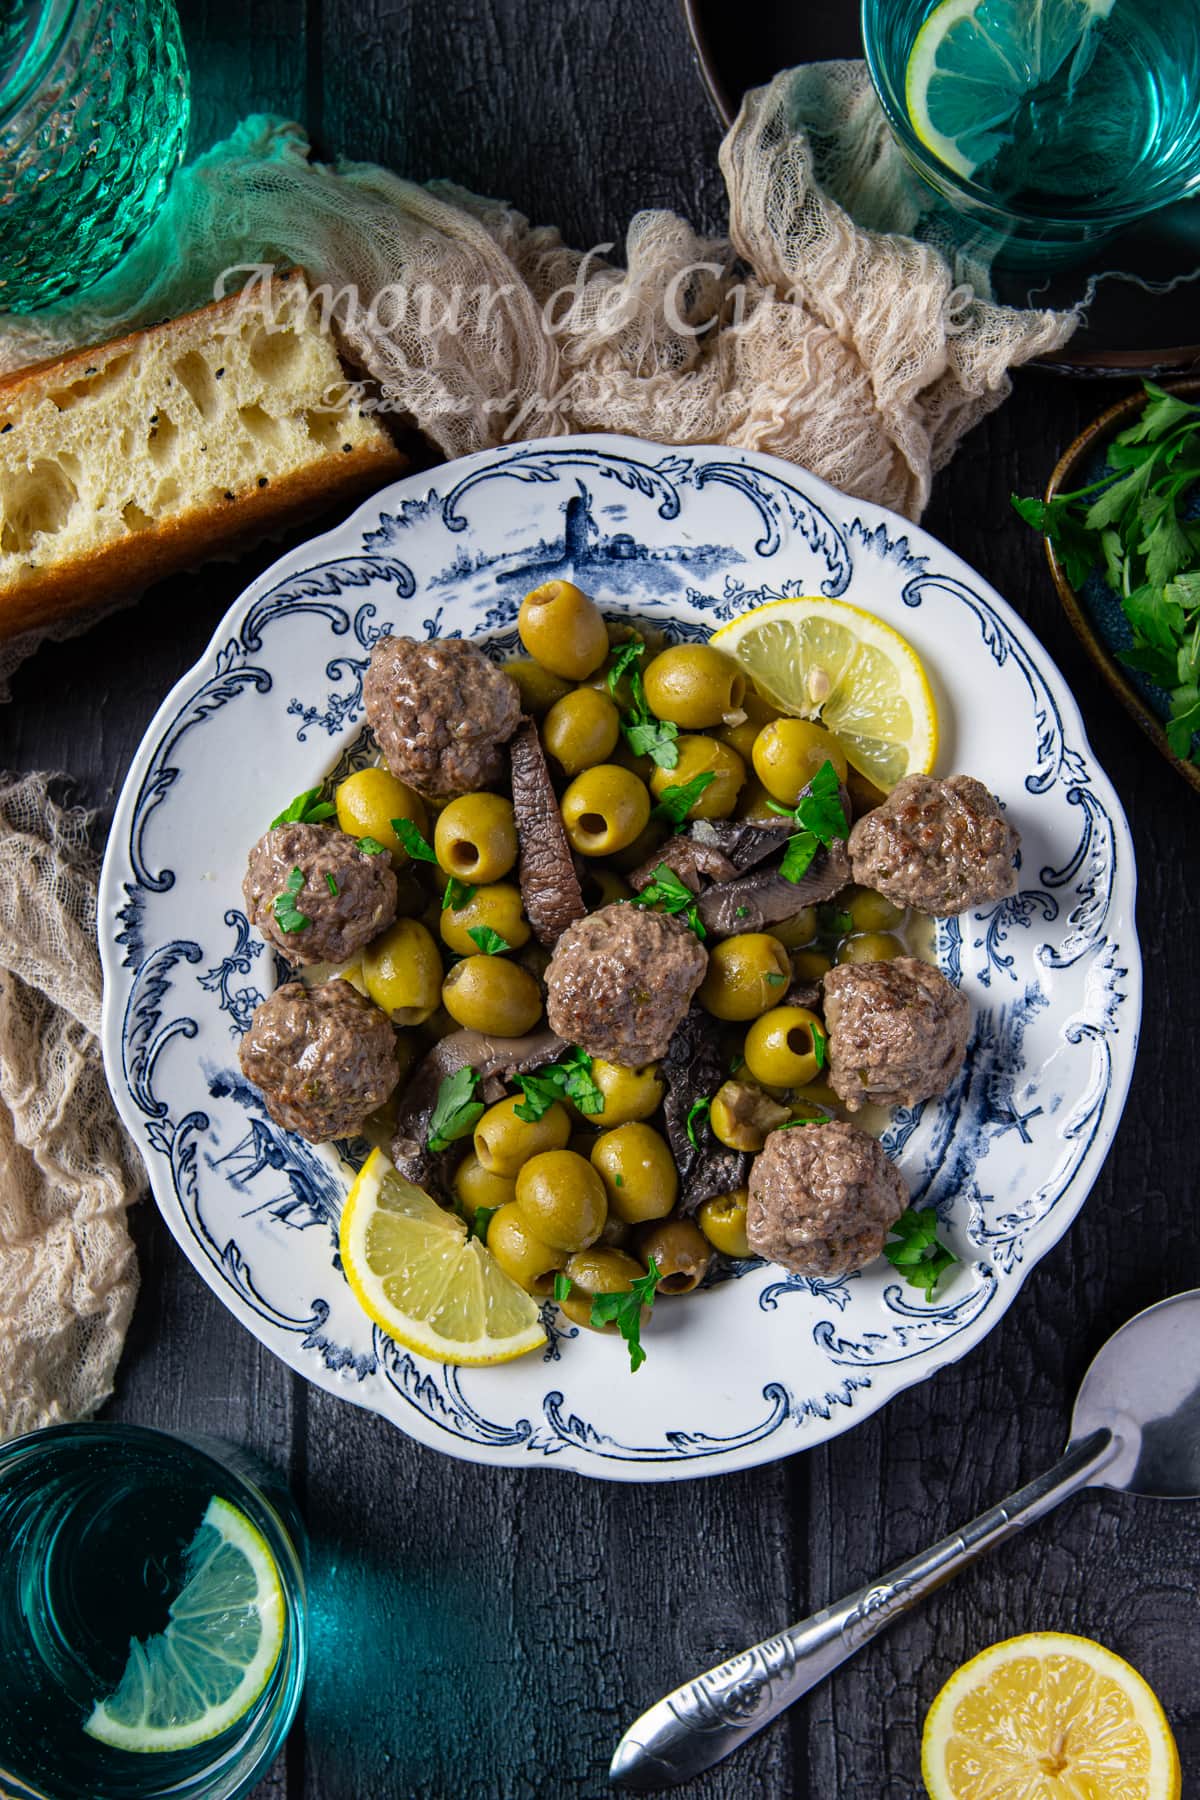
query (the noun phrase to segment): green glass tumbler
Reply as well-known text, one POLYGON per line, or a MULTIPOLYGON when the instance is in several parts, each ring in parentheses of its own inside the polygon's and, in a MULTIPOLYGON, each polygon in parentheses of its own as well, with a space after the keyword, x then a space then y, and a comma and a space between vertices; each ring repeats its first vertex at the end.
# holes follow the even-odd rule
POLYGON ((108 271, 154 219, 185 149, 189 116, 188 71, 174 0, 11 0, 0 13, 0 311, 30 312, 91 283, 108 271))

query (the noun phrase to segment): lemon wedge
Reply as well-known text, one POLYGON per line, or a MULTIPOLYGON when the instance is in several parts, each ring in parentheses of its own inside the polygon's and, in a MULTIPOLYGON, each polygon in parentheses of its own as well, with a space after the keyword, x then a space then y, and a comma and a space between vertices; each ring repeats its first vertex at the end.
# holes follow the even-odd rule
POLYGON ((837 736, 851 765, 886 793, 905 775, 931 771, 938 746, 937 712, 926 673, 914 650, 901 635, 865 610, 838 600, 803 597, 770 601, 723 625, 710 640, 739 661, 763 697, 786 713, 818 720, 837 736))
POLYGON ((439 1362, 464 1365, 492 1364, 513 1360, 546 1342, 536 1302, 503 1272, 479 1240, 468 1236, 466 1225, 427 1194, 402 1178, 384 1152, 375 1148, 356 1177, 343 1207, 339 1240, 343 1268, 356 1299, 379 1327, 403 1346, 439 1362))
POLYGON ((1040 1633, 1012 1638, 990 1647, 958 1670, 940 1691, 927 1716, 922 1743, 922 1773, 931 1800, 1095 1800, 1179 1800, 1182 1779, 1177 1749, 1162 1707, 1144 1679, 1125 1661, 1094 1641, 1066 1634, 1040 1633))
POLYGON ((117 1690, 96 1705, 83 1726, 87 1735, 110 1746, 132 1752, 176 1752, 207 1742, 240 1720, 260 1697, 280 1657, 284 1628, 284 1596, 274 1560, 262 1534, 246 1515, 226 1500, 214 1496, 186 1553, 184 1586, 170 1607, 167 1627, 154 1637, 130 1642, 130 1656, 117 1690))

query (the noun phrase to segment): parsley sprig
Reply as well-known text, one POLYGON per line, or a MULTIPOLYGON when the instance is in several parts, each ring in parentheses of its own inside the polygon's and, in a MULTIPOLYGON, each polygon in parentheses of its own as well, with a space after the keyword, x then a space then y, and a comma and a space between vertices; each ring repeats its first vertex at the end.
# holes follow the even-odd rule
MULTIPOLYGON (((589 1316, 590 1325, 597 1330, 609 1323, 615 1323, 629 1350, 631 1372, 636 1372, 647 1357, 640 1340, 643 1307, 652 1310, 661 1274, 656 1258, 650 1257, 646 1275, 634 1278, 627 1290, 593 1296, 589 1316)), ((561 1272, 556 1275, 554 1283, 554 1299, 560 1302, 569 1297, 572 1285, 571 1279, 561 1272)))
POLYGON ((1200 762, 1200 519, 1195 502, 1200 491, 1200 407, 1147 381, 1143 384, 1148 398, 1139 418, 1110 443, 1104 474, 1087 486, 1049 501, 1011 496, 1017 514, 1052 541, 1069 584, 1079 589, 1095 570, 1117 594, 1133 634, 1133 646, 1117 653, 1121 662, 1163 688, 1170 695, 1171 715, 1165 727, 1169 746, 1177 757, 1200 762))
POLYGON ((716 777, 715 771, 705 770, 700 772, 685 783, 668 785, 663 790, 657 803, 652 810, 651 816, 664 818, 679 830, 693 807, 716 777))
POLYGON ((660 862, 654 869, 651 879, 634 898, 634 905, 653 906, 668 914, 684 916, 686 922, 699 938, 705 938, 707 933, 698 911, 695 894, 665 862, 660 862))
POLYGON ((281 893, 275 897, 273 904, 275 917, 281 931, 288 933, 298 932, 312 925, 311 918, 298 908, 297 901, 305 886, 305 877, 301 868, 294 867, 281 893))
POLYGON ((468 1236, 476 1237, 486 1246, 489 1226, 494 1215, 500 1207, 482 1207, 477 1207, 472 1219, 468 1236))
POLYGON ((624 677, 630 697, 630 704, 621 722, 622 735, 635 755, 648 755, 659 768, 674 769, 679 759, 677 725, 670 721, 660 720, 653 715, 646 700, 639 664, 646 647, 642 641, 635 639, 622 646, 615 656, 606 678, 609 694, 616 700, 618 684, 624 677))
POLYGON ((697 1124, 706 1124, 711 1110, 712 1100, 711 1096, 701 1096, 695 1100, 689 1108, 686 1119, 686 1136, 695 1149, 700 1147, 696 1131, 697 1124))
POLYGON ((818 1072, 825 1068, 828 1054, 827 1050, 828 1040, 827 1034, 814 1019, 810 1023, 809 1028, 816 1065, 818 1072))
POLYGON ((800 829, 788 839, 780 869, 784 878, 794 883, 800 882, 808 870, 819 848, 849 836, 849 827, 841 801, 839 777, 828 759, 817 772, 794 808, 785 807, 773 801, 768 803, 774 813, 794 820, 800 829))
POLYGON ((442 1079, 430 1120, 426 1146, 430 1151, 439 1152, 448 1148, 450 1144, 470 1134, 485 1110, 484 1103, 473 1098, 480 1078, 478 1071, 469 1065, 465 1065, 454 1074, 442 1079))
POLYGON ((514 1107, 515 1115, 527 1123, 537 1122, 555 1102, 570 1099, 581 1113, 592 1117, 604 1111, 604 1095, 592 1076, 592 1057, 578 1046, 571 1046, 561 1061, 548 1065, 536 1074, 519 1075, 514 1078, 522 1091, 523 1100, 514 1107))
POLYGON ((405 818, 397 818, 390 821, 393 830, 412 860, 436 864, 437 858, 434 849, 413 821, 405 818))
POLYGON ((468 935, 475 944, 479 952, 486 955, 496 955, 507 951, 512 947, 505 938, 491 927, 485 925, 468 928, 468 935))
POLYGON ((320 788, 314 787, 295 797, 284 810, 271 821, 271 829, 287 823, 320 823, 334 816, 337 808, 331 803, 319 800, 320 788))
POLYGON ((902 1273, 909 1284, 923 1290, 930 1301, 934 1300, 940 1277, 959 1259, 937 1239, 938 1218, 933 1208, 917 1209, 910 1206, 891 1227, 895 1241, 886 1242, 883 1252, 888 1261, 902 1273))
POLYGON ((475 886, 461 882, 457 877, 449 876, 443 894, 441 911, 459 911, 465 908, 473 898, 476 892, 475 886))

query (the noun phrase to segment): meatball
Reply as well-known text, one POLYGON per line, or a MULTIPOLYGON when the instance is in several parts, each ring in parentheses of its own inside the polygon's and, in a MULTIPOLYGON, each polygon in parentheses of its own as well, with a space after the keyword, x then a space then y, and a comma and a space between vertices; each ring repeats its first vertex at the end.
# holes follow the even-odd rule
POLYGON ((1012 863, 1019 847, 1019 834, 1006 820, 996 800, 980 782, 966 775, 942 780, 926 775, 913 775, 899 782, 885 802, 859 820, 850 832, 849 847, 855 882, 876 889, 897 904, 936 916, 951 916, 1015 892, 1018 878, 1012 863))
POLYGON ((362 687, 366 712, 387 763, 394 774, 431 800, 447 799, 496 782, 502 771, 501 748, 515 731, 522 710, 518 685, 470 642, 460 639, 417 641, 386 636, 374 646, 362 687))
POLYGON ((909 1196, 904 1180, 875 1139, 853 1125, 840 1121, 773 1131, 752 1164, 748 1185, 747 1236, 751 1251, 806 1276, 837 1277, 864 1266, 880 1254, 892 1226, 908 1206, 909 1196))
POLYGON ((368 1115, 388 1099, 400 1079, 395 1032, 383 1013, 346 981, 336 979, 310 989, 297 980, 281 986, 257 1008, 238 1052, 245 1077, 260 1091, 270 1116, 283 1127, 315 1143, 358 1133, 368 1115))
POLYGON ((866 1103, 909 1106, 944 1091, 963 1063, 970 1026, 970 1007, 965 993, 953 986, 937 968, 906 956, 889 961, 839 965, 827 972, 823 984, 825 1021, 827 1026, 831 1085, 851 1112, 866 1103))
POLYGON ((396 917, 397 883, 387 854, 370 855, 360 847, 358 839, 330 826, 291 823, 272 827, 252 848, 242 886, 250 921, 292 964, 341 963, 379 934, 396 917))
POLYGON ((596 1056, 629 1068, 661 1059, 708 967, 706 952, 691 929, 677 920, 624 901, 603 907, 568 927, 560 938, 546 970, 547 1016, 552 1030, 596 1056))

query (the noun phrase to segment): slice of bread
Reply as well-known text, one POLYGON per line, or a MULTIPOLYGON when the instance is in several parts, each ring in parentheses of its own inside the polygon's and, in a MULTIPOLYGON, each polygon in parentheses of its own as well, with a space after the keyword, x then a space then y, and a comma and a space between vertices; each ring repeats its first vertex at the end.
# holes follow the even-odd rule
POLYGON ((302 275, 295 272, 273 278, 265 295, 233 295, 189 315, 12 375, 0 383, 0 638, 27 630, 124 592, 134 593, 162 576, 353 494, 378 487, 404 471, 408 462, 374 417, 344 399, 348 382, 331 333, 322 326, 302 275))

